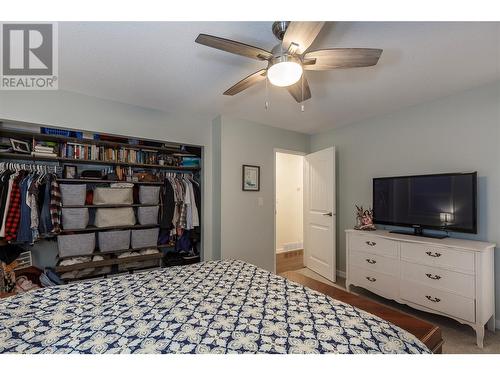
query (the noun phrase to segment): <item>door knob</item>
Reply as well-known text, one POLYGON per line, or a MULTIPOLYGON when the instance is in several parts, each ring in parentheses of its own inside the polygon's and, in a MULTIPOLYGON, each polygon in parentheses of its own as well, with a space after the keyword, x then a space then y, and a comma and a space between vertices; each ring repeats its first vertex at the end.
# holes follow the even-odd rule
POLYGON ((331 212, 327 212, 329 213, 324 213, 323 216, 328 216, 332 217, 333 215, 333 213, 331 212))

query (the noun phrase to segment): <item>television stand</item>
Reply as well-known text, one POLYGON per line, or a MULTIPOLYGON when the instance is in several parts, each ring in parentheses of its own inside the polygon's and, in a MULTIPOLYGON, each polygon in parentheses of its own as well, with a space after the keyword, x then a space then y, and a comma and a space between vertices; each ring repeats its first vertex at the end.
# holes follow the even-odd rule
POLYGON ((390 233, 408 235, 418 236, 437 239, 442 239, 447 238, 450 236, 447 234, 434 234, 424 233, 423 228, 413 228, 413 232, 405 230, 396 230, 390 231, 390 233))

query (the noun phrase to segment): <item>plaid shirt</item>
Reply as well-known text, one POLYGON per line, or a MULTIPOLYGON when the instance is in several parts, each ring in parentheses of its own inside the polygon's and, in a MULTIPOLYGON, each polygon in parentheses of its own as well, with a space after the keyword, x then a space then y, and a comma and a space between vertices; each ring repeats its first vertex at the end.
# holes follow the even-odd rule
POLYGON ((5 224, 5 239, 8 241, 15 241, 17 237, 17 232, 20 220, 21 197, 19 183, 22 177, 23 176, 18 176, 13 182, 10 198, 9 207, 5 224))
POLYGON ((60 188, 58 183, 54 177, 51 181, 50 198, 50 211, 51 219, 53 227, 52 233, 56 234, 61 231, 61 210, 62 204, 60 188))

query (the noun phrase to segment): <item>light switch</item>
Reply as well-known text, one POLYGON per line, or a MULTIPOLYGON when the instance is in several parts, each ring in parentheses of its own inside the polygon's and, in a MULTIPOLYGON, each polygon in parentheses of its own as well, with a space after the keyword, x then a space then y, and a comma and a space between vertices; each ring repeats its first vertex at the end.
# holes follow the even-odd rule
POLYGON ((264 205, 264 201, 263 197, 258 197, 258 206, 261 207, 264 205))

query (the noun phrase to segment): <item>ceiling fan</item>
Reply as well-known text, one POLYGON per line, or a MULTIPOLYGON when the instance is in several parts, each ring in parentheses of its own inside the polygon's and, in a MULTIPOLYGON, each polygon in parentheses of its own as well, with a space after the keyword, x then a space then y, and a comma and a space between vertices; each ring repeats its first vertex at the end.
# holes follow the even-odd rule
POLYGON ((382 52, 382 49, 356 48, 341 48, 323 49, 312 51, 307 51, 323 27, 325 22, 299 22, 279 21, 272 24, 272 32, 280 42, 270 51, 236 41, 200 33, 194 42, 228 52, 267 62, 267 67, 249 75, 225 91, 224 95, 234 95, 267 78, 274 86, 286 87, 295 100, 299 103, 311 98, 311 91, 303 71, 307 70, 316 71, 344 68, 364 67, 376 65, 382 52))

